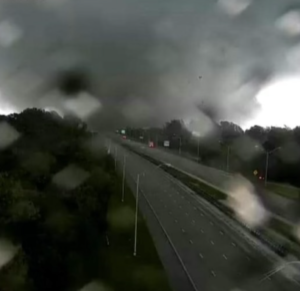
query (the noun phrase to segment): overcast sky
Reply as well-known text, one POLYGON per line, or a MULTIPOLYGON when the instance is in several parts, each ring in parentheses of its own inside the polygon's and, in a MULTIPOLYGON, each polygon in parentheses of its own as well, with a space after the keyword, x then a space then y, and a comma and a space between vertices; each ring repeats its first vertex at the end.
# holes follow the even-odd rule
POLYGON ((144 125, 157 125, 171 118, 180 118, 187 120, 198 118, 203 121, 203 113, 199 112, 199 107, 214 113, 213 118, 233 121, 243 125, 253 123, 261 105, 254 96, 276 76, 294 75, 298 74, 294 59, 300 60, 299 31, 297 31, 297 14, 293 15, 292 21, 281 20, 287 13, 298 11, 297 1, 279 0, 107 0, 0 0, 0 77, 1 111, 18 110, 33 106, 59 107, 57 100, 53 97, 55 89, 53 82, 60 71, 74 67, 81 68, 87 72, 90 83, 90 94, 98 99, 101 103, 93 120, 102 125, 115 125, 126 122, 144 125))

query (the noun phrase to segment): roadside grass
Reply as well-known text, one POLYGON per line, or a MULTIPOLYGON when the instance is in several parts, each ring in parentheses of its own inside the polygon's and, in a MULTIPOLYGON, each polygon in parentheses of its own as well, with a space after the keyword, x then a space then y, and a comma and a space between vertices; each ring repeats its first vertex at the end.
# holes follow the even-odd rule
POLYGON ((109 243, 102 255, 104 262, 104 277, 108 284, 114 291, 129 290, 133 291, 138 290, 152 291, 156 290, 167 291, 171 291, 166 274, 156 250, 155 246, 146 224, 141 214, 138 215, 138 229, 137 252, 136 258, 133 256, 134 238, 135 204, 135 199, 130 189, 126 186, 125 202, 121 203, 121 187, 118 186, 120 195, 113 195, 109 202, 107 220, 108 218, 108 230, 107 235, 109 243))
POLYGON ((279 195, 287 198, 292 199, 298 200, 300 197, 300 189, 292 186, 283 184, 268 182, 266 186, 267 189, 274 192, 279 195))

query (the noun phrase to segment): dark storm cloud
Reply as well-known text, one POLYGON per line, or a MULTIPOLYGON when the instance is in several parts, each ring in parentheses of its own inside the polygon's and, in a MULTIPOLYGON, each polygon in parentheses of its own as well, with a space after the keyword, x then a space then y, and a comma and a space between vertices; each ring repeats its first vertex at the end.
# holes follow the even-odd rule
POLYGON ((239 14, 235 15, 221 8, 217 1, 167 0, 162 1, 130 0, 78 0, 10 1, 0 2, 0 19, 12 21, 22 32, 22 37, 11 46, 0 48, 0 77, 1 91, 9 103, 17 109, 37 105, 45 90, 52 86, 61 72, 71 68, 82 70, 88 74, 91 93, 102 101, 102 108, 95 118, 98 123, 113 125, 124 121, 143 124, 157 124, 174 117, 191 118, 199 115, 199 105, 204 104, 206 108, 212 108, 216 119, 226 119, 241 122, 250 117, 257 106, 253 97, 258 89, 280 65, 278 55, 286 47, 283 38, 276 29, 274 23, 280 14, 291 1, 282 0, 246 1, 249 5, 239 14))

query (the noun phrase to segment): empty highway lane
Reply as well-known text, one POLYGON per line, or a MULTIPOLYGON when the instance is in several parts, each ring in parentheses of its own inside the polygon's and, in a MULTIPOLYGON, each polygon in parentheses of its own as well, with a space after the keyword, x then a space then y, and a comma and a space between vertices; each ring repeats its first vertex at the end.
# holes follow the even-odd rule
POLYGON ((171 283, 174 290, 228 291, 238 289, 252 291, 296 290, 297 286, 293 282, 288 281, 278 274, 273 275, 270 279, 264 279, 264 274, 274 268, 274 262, 269 261, 268 252, 261 246, 231 225, 229 219, 224 215, 187 189, 179 182, 172 178, 162 170, 139 156, 115 144, 118 148, 117 155, 117 164, 122 168, 123 159, 126 154, 126 178, 133 191, 135 187, 136 176, 140 173, 140 208, 146 220, 171 283))

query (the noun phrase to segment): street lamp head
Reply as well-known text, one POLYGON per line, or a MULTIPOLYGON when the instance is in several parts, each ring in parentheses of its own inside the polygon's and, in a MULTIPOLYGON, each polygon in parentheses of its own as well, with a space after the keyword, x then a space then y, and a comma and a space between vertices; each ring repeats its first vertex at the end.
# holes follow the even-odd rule
POLYGON ((278 147, 268 152, 268 154, 270 154, 276 151, 281 149, 281 147, 278 147))
POLYGON ((192 135, 195 137, 199 138, 201 135, 200 133, 196 131, 192 131, 192 135))

